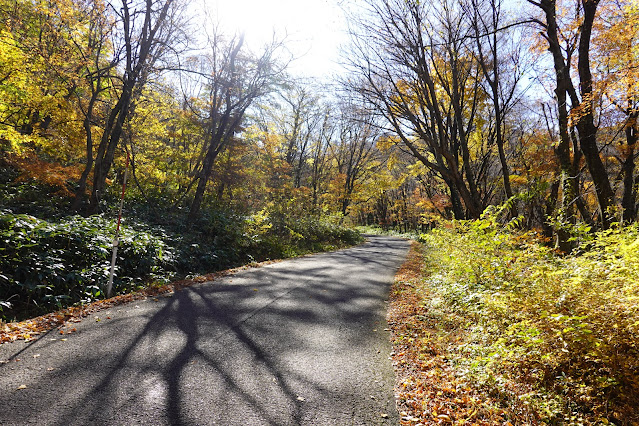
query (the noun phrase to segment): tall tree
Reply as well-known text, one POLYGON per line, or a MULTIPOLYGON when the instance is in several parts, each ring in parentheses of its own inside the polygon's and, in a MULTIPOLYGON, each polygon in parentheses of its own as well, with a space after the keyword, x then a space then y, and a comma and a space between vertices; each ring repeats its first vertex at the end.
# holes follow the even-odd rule
MULTIPOLYGON (((522 50, 521 35, 516 31, 514 23, 505 21, 504 16, 507 12, 504 7, 502 0, 470 0, 461 4, 470 20, 471 30, 471 36, 475 39, 477 60, 483 75, 486 93, 492 104, 491 110, 494 121, 489 133, 490 144, 494 143, 497 147, 499 160, 501 166, 504 192, 507 198, 513 197, 507 153, 507 138, 506 131, 507 117, 512 111, 513 107, 518 101, 522 93, 518 86, 526 70, 521 57, 522 50)), ((514 216, 517 210, 513 210, 514 216)))
POLYGON ((284 139, 283 153, 287 162, 291 165, 295 187, 299 188, 302 184, 302 177, 313 139, 322 117, 318 108, 318 97, 313 93, 310 84, 302 82, 292 82, 279 94, 284 103, 283 108, 279 108, 278 114, 271 114, 271 118, 277 123, 278 131, 284 139))
POLYGON ((336 125, 333 118, 330 113, 332 108, 330 104, 326 104, 322 109, 323 113, 323 117, 317 131, 311 150, 309 161, 311 162, 310 171, 309 184, 311 188, 311 201, 312 213, 316 214, 319 213, 320 196, 325 192, 327 183, 332 172, 331 161, 329 154, 330 147, 336 131, 336 125))
POLYGON ((478 123, 476 119, 482 93, 480 85, 480 70, 474 58, 472 40, 467 37, 469 26, 464 14, 457 4, 446 0, 435 3, 427 3, 415 0, 368 1, 368 14, 363 18, 354 18, 356 25, 354 48, 350 58, 350 66, 355 76, 345 82, 346 87, 358 93, 374 112, 382 116, 399 139, 402 146, 426 166, 437 173, 447 184, 455 218, 479 217, 488 199, 478 185, 481 172, 487 170, 490 155, 475 156, 475 151, 479 150, 483 141, 476 142, 474 136, 478 123))
POLYGON ((108 51, 112 48, 111 43, 115 22, 106 3, 100 0, 92 0, 83 5, 88 21, 88 31, 84 39, 75 40, 74 44, 82 57, 82 66, 79 72, 86 84, 74 91, 80 112, 83 116, 83 126, 85 137, 85 166, 76 188, 72 210, 77 211, 84 199, 87 187, 87 182, 94 165, 94 129, 98 124, 98 105, 107 91, 111 89, 110 84, 110 77, 114 69, 118 64, 118 59, 114 57, 108 60, 108 51))
POLYGON ((622 220, 626 223, 636 220, 638 208, 637 201, 637 190, 639 183, 639 176, 635 176, 635 166, 636 158, 639 153, 637 149, 637 140, 639 109, 639 70, 637 66, 639 59, 639 52, 636 47, 639 39, 639 5, 626 0, 604 2, 598 11, 603 17, 597 20, 593 28, 593 45, 592 49, 593 67, 598 77, 594 87, 608 103, 608 109, 604 105, 600 114, 609 119, 605 127, 615 126, 614 135, 623 134, 623 139, 618 145, 622 194, 621 205, 622 211, 622 220))
POLYGON ((208 41, 208 54, 200 59, 203 72, 198 73, 202 79, 201 103, 191 106, 206 130, 203 155, 196 189, 189 213, 189 222, 193 221, 199 213, 216 158, 226 147, 239 130, 248 108, 259 98, 270 92, 277 80, 283 73, 287 64, 279 61, 278 55, 281 51, 282 44, 276 40, 265 46, 260 56, 253 55, 244 44, 244 35, 236 35, 227 39, 215 28, 208 41))
POLYGON ((572 5, 578 24, 578 30, 574 37, 564 37, 566 44, 562 46, 562 36, 570 31, 562 32, 557 18, 558 13, 556 0, 526 0, 543 11, 543 19, 537 21, 544 31, 542 35, 547 41, 549 50, 552 54, 555 73, 557 110, 560 139, 556 152, 562 168, 565 206, 571 206, 579 195, 576 180, 577 171, 570 155, 571 145, 570 129, 574 122, 577 130, 580 150, 584 157, 593 182, 598 204, 600 221, 603 228, 608 227, 612 219, 610 208, 614 206, 614 193, 604 164, 601 158, 597 141, 597 130, 594 109, 596 95, 593 89, 593 80, 590 61, 590 50, 592 30, 595 20, 599 0, 578 0, 572 5), (575 52, 577 56, 577 71, 579 79, 579 93, 576 89, 571 76, 571 69, 575 52))
MULTIPOLYGON (((121 7, 112 6, 118 27, 115 33, 118 38, 114 44, 114 61, 122 71, 122 75, 111 76, 115 90, 113 95, 115 102, 108 113, 93 162, 87 162, 83 176, 88 177, 87 169, 93 168, 93 183, 89 205, 89 212, 94 213, 98 211, 100 200, 104 191, 107 177, 113 163, 116 151, 121 138, 125 122, 130 115, 132 103, 136 94, 140 93, 154 67, 165 55, 169 53, 176 35, 180 34, 179 23, 180 4, 178 0, 122 0, 121 7)), ((80 182, 80 187, 84 186, 85 182, 80 182)))
POLYGON ((343 217, 348 214, 348 209, 353 200, 353 195, 357 186, 379 165, 376 144, 380 136, 380 131, 374 120, 374 116, 359 111, 352 105, 342 104, 335 140, 330 146, 331 153, 337 166, 337 177, 342 186, 339 195, 340 211, 343 217))

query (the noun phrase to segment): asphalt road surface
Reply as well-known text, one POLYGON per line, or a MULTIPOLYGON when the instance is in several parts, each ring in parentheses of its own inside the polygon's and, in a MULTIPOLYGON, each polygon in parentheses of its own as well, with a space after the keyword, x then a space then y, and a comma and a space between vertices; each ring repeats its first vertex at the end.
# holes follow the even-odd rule
POLYGON ((394 377, 389 356, 391 350, 385 317, 386 301, 392 277, 407 253, 408 241, 383 237, 371 237, 368 243, 354 248, 301 258, 246 270, 216 281, 192 286, 167 297, 138 301, 95 313, 78 323, 66 325, 63 330, 78 329, 73 334, 61 335, 57 329, 31 342, 12 342, 0 346, 0 425, 135 425, 364 425, 399 424, 393 393, 394 377))

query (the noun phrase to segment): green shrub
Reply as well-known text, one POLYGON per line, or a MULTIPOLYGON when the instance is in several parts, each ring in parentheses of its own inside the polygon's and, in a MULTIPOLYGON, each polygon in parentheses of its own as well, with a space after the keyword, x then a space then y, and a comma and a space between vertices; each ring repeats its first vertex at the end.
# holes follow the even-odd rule
POLYGON ((283 215, 272 215, 265 210, 246 218, 245 226, 242 241, 242 246, 249 257, 256 260, 263 260, 271 258, 281 258, 292 257, 308 253, 328 250, 355 244, 363 241, 361 235, 356 231, 336 224, 328 220, 323 220, 315 216, 297 217, 290 218, 283 215))
MULTIPOLYGON (((314 217, 288 218, 285 214, 273 215, 263 212, 246 217, 223 209, 205 209, 195 223, 190 224, 185 221, 186 211, 154 208, 148 205, 133 205, 126 213, 126 217, 140 217, 153 225, 134 223, 122 226, 113 289, 116 294, 136 289, 152 280, 166 279, 221 270, 255 261, 289 257, 341 247, 358 243, 362 239, 357 232, 314 217)), ((85 303, 102 297, 109 273, 115 224, 113 216, 67 217, 56 222, 48 222, 29 215, 0 211, 0 318, 8 319, 42 313, 78 303, 85 303)))
POLYGON ((505 404, 512 404, 534 412, 538 418, 550 423, 591 424, 629 418, 639 397, 639 306, 639 229, 637 225, 616 228, 596 234, 579 255, 564 256, 539 243, 534 233, 513 233, 488 218, 479 221, 450 223, 445 227, 421 236, 430 273, 424 283, 425 303, 431 311, 456 320, 464 331, 462 341, 451 345, 451 356, 459 372, 492 395, 501 397, 505 404))
MULTIPOLYGON (((115 228, 114 221, 100 216, 85 218, 73 216, 56 223, 48 222, 25 214, 15 215, 7 211, 0 211, 0 299, 4 311, 13 306, 38 313, 80 302, 87 302, 102 296, 104 286, 108 279, 115 228)), ((114 282, 114 291, 119 292, 130 290, 143 284, 146 279, 161 274, 172 258, 163 241, 149 232, 122 226, 114 282)))

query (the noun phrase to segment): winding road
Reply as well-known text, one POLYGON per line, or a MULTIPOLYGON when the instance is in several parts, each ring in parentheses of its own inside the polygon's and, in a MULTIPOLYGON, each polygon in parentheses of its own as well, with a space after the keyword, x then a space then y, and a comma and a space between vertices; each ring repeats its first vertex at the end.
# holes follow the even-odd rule
POLYGON ((391 350, 385 317, 386 301, 393 275, 405 257, 410 243, 399 239, 375 236, 363 245, 344 250, 289 260, 243 271, 212 282, 191 286, 167 297, 151 298, 97 312, 76 324, 68 324, 63 330, 77 329, 74 333, 62 335, 56 330, 31 341, 0 344, 0 425, 133 425, 358 425, 399 424, 393 393, 394 377, 389 356, 391 350))

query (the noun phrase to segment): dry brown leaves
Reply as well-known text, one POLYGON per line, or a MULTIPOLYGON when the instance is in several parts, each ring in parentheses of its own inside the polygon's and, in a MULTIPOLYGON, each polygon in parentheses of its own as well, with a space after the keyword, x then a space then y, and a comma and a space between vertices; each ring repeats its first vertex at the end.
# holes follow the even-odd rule
POLYGON ((419 244, 414 242, 407 259, 396 275, 394 284, 391 289, 390 304, 387 318, 390 325, 393 345, 392 359, 397 377, 397 381, 395 390, 401 425, 503 425, 512 426, 505 411, 495 408, 494 402, 487 395, 483 395, 458 378, 446 358, 446 353, 436 336, 438 324, 435 318, 428 313, 422 302, 425 296, 418 291, 424 261, 419 249, 419 244))

